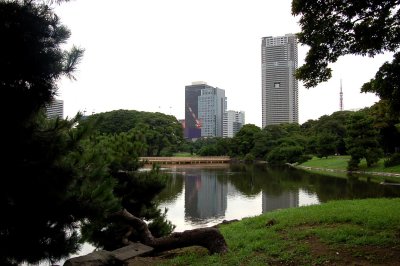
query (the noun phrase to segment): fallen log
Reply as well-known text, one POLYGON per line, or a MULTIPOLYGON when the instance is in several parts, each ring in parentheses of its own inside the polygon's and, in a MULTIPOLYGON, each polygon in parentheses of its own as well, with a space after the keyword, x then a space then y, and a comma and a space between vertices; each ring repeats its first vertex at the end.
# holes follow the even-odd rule
POLYGON ((127 244, 131 241, 128 240, 130 234, 134 230, 139 233, 142 244, 152 247, 155 252, 160 252, 180 248, 192 246, 201 246, 207 248, 211 254, 217 253, 222 254, 227 252, 228 248, 225 240, 223 236, 217 228, 209 227, 190 230, 170 234, 170 235, 158 238, 153 237, 153 236, 145 222, 124 209, 111 215, 113 219, 118 219, 131 227, 127 234, 126 234, 122 240, 123 244, 127 244))

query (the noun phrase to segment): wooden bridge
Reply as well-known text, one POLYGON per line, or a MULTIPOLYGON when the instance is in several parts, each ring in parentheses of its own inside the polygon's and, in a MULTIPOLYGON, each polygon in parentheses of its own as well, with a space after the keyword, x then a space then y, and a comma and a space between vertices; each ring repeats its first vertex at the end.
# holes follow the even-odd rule
POLYGON ((140 160, 145 162, 145 164, 218 164, 229 163, 230 161, 230 157, 228 156, 209 156, 205 157, 140 157, 140 160))

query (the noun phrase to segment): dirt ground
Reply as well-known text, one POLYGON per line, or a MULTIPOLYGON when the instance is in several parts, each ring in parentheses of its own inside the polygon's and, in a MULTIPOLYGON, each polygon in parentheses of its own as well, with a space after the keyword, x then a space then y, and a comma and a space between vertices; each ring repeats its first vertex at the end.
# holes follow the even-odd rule
POLYGON ((333 248, 321 242, 316 237, 312 237, 305 240, 310 247, 312 259, 320 261, 314 265, 342 265, 365 266, 388 265, 400 265, 400 246, 388 247, 364 246, 352 247, 351 249, 345 248, 333 248))

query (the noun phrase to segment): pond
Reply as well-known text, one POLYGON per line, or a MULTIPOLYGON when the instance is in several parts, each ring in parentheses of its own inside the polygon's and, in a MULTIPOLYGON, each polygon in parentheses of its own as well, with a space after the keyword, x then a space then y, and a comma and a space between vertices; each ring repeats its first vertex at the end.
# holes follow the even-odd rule
MULTIPOLYGON (((350 176, 346 179, 329 177, 313 174, 287 167, 273 168, 263 165, 253 165, 218 164, 214 165, 178 165, 162 168, 163 173, 170 173, 166 187, 158 197, 161 209, 167 208, 167 218, 176 226, 175 233, 190 229, 215 225, 225 220, 239 219, 257 215, 279 209, 296 207, 326 202, 330 200, 371 198, 376 197, 400 197, 400 186, 384 186, 377 183, 358 180, 360 176, 350 176)), ((71 257, 84 255, 93 251, 95 247, 85 243, 81 251, 71 257)), ((62 265, 64 260, 57 263, 62 265)))
POLYGON ((167 218, 176 226, 175 232, 218 224, 224 220, 240 219, 244 217, 254 216, 275 210, 322 203, 330 200, 371 198, 376 197, 400 197, 400 186, 384 186, 374 182, 360 181, 355 175, 347 178, 336 178, 313 174, 287 167, 273 168, 263 165, 215 165, 211 166, 201 165, 177 165, 162 169, 163 171, 171 174, 167 186, 159 196, 160 208, 167 209, 167 218))

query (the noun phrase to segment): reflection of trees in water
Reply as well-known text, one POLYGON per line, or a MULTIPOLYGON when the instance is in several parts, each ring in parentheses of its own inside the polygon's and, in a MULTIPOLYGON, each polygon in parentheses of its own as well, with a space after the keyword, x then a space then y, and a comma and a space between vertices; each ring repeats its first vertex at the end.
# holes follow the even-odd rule
POLYGON ((273 208, 271 204, 275 199, 282 198, 289 199, 290 206, 295 205, 296 199, 300 189, 308 194, 317 196, 320 202, 339 199, 349 199, 379 197, 400 197, 400 187, 396 186, 383 186, 375 183, 359 180, 357 176, 352 176, 348 178, 338 178, 328 177, 318 174, 309 173, 289 167, 283 167, 273 168, 266 165, 256 165, 232 164, 230 167, 214 169, 194 168, 177 168, 176 172, 172 172, 171 176, 168 180, 166 188, 161 192, 158 198, 161 202, 169 202, 174 200, 182 193, 185 182, 185 207, 189 216, 198 217, 217 215, 225 211, 227 203, 225 203, 228 191, 229 182, 237 192, 247 197, 252 197, 258 195, 262 192, 264 198, 269 199, 266 209, 273 208), (214 189, 214 194, 208 194, 204 192, 199 196, 199 190, 202 184, 204 189, 214 189), (206 179, 207 185, 203 185, 206 179), (217 195, 223 198, 217 199, 217 195))
POLYGON ((260 193, 261 189, 260 187, 255 184, 255 180, 257 177, 255 173, 254 172, 254 166, 252 165, 238 164, 233 164, 235 165, 231 165, 231 166, 228 178, 230 183, 234 185, 235 188, 243 194, 247 196, 254 196, 260 193))
POLYGON ((184 177, 183 177, 182 173, 172 172, 169 176, 166 183, 166 186, 160 194, 158 195, 157 200, 161 202, 170 202, 176 199, 182 193, 183 187, 183 181, 184 177))
POLYGON ((252 196, 257 194, 262 191, 270 195, 280 196, 284 191, 298 191, 300 187, 308 192, 310 189, 306 181, 299 171, 285 167, 273 168, 263 165, 247 165, 239 166, 235 165, 231 169, 233 173, 229 177, 229 181, 234 185, 237 190, 246 195, 252 196))
POLYGON ((316 194, 318 198, 321 202, 325 202, 329 200, 340 199, 371 198, 369 197, 396 197, 400 196, 400 187, 384 186, 375 183, 359 180, 356 176, 351 176, 347 179, 330 177, 318 174, 314 174, 288 167, 271 167, 267 165, 232 165, 231 170, 233 174, 229 176, 229 181, 234 185, 237 190, 246 195, 250 196, 258 194, 261 190, 269 196, 279 196, 288 191, 298 191, 301 189, 310 194, 316 194))
POLYGON ((306 182, 312 185, 316 194, 321 202, 326 202, 330 200, 349 199, 361 199, 365 198, 388 197, 396 197, 400 196, 400 190, 393 187, 385 186, 373 182, 361 180, 359 179, 360 175, 358 177, 349 175, 347 178, 335 178, 318 174, 308 173, 302 171, 298 171, 305 177, 306 182))

